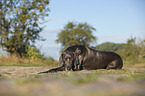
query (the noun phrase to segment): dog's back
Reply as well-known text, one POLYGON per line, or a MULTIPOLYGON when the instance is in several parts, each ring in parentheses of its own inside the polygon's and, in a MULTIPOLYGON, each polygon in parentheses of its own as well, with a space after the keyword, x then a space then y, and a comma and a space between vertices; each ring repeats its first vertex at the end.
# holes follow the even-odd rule
POLYGON ((96 50, 93 49, 82 45, 76 45, 68 47, 65 51, 71 51, 75 52, 78 56, 82 57, 78 59, 80 59, 80 65, 84 67, 81 69, 99 69, 101 68, 105 69, 103 68, 108 69, 121 69, 123 65, 123 63, 121 57, 117 54, 113 52, 100 51, 96 50))

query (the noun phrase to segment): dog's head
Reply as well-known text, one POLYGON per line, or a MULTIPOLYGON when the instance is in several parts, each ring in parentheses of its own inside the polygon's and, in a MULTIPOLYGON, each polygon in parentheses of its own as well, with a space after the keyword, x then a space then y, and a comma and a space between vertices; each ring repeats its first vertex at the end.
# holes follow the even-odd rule
POLYGON ((74 52, 68 51, 64 51, 66 52, 63 52, 61 56, 62 58, 63 64, 65 68, 66 71, 71 70, 73 70, 74 71, 77 67, 79 64, 78 57, 74 52))

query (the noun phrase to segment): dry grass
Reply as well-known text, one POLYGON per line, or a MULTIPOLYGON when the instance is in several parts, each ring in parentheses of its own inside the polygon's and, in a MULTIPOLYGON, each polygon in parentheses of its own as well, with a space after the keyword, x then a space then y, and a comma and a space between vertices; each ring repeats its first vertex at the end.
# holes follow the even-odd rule
POLYGON ((4 56, 1 56, 0 59, 0 66, 52 66, 53 67, 58 65, 58 61, 53 61, 46 58, 44 59, 36 59, 24 58, 20 58, 15 55, 13 55, 8 57, 4 56))

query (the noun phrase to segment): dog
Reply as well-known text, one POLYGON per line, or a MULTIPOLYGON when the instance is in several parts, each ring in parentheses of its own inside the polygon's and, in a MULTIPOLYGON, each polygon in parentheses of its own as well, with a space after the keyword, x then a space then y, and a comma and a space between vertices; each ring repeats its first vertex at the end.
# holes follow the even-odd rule
POLYGON ((73 45, 75 46, 71 46, 66 49, 61 55, 59 59, 59 62, 58 67, 50 69, 49 70, 44 72, 39 72, 41 73, 43 73, 54 72, 67 70, 66 71, 72 70, 70 71, 88 70, 103 69, 121 69, 123 66, 123 62, 121 57, 117 54, 113 52, 100 51, 96 50, 93 49, 82 45, 73 45))

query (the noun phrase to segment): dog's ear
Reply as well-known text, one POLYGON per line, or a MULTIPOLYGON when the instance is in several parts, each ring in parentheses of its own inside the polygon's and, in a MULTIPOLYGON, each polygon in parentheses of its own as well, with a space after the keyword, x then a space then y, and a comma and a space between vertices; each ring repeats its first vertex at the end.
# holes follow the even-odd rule
POLYGON ((74 53, 74 58, 73 56, 74 60, 74 70, 78 70, 79 66, 78 68, 79 64, 79 60, 78 56, 74 53))
POLYGON ((60 57, 59 60, 59 66, 65 65, 64 64, 64 54, 66 53, 63 52, 60 57))

